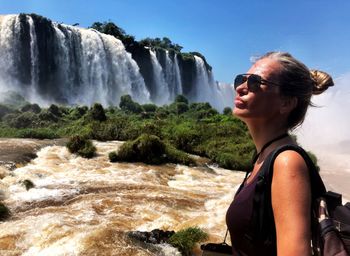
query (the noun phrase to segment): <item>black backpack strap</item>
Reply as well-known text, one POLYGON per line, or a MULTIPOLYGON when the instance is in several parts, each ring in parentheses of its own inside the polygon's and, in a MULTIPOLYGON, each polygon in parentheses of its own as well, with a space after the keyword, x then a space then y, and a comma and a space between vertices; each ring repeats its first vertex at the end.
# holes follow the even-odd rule
POLYGON ((273 168, 274 162, 278 155, 284 151, 291 150, 298 152, 304 159, 310 172, 311 189, 312 199, 316 198, 325 193, 326 190, 321 178, 314 164, 306 152, 300 147, 296 145, 288 144, 290 145, 284 145, 278 148, 269 154, 265 160, 258 175, 253 202, 253 212, 251 224, 249 230, 246 234, 247 238, 262 246, 268 246, 276 241, 275 226, 273 213, 271 199, 271 186, 273 174, 273 168))

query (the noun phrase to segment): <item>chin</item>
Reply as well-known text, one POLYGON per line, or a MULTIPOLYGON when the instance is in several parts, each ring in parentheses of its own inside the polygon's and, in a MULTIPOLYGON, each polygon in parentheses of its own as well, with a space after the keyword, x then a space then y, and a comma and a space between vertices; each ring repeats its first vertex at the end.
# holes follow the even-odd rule
POLYGON ((235 117, 239 119, 244 122, 252 117, 250 113, 246 110, 241 109, 237 108, 234 108, 233 112, 232 112, 234 117, 235 117))
POLYGON ((246 111, 242 109, 235 107, 232 112, 233 115, 239 118, 240 116, 244 116, 246 113, 246 111))

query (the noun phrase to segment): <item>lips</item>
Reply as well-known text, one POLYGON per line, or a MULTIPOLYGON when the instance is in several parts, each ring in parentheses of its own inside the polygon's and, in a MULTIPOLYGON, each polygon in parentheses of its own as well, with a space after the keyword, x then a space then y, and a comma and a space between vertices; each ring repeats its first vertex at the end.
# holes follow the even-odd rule
POLYGON ((245 107, 246 103, 239 97, 236 97, 234 101, 235 107, 240 108, 241 108, 245 107))

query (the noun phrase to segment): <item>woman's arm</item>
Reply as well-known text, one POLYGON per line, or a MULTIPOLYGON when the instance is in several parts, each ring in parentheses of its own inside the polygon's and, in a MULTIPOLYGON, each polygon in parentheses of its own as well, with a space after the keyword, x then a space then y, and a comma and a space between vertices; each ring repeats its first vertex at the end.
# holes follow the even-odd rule
POLYGON ((296 256, 311 255, 311 248, 310 244, 311 236, 311 227, 310 223, 311 209, 311 192, 309 176, 309 171, 305 161, 299 153, 291 150, 287 150, 278 155, 274 163, 273 177, 271 190, 272 204, 276 228, 277 244, 277 254, 280 256, 296 256))

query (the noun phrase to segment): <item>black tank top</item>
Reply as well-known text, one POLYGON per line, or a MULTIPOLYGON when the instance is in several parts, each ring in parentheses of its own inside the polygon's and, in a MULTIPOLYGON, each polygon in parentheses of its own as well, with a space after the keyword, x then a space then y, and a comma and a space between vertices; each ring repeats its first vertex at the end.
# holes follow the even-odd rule
POLYGON ((251 181, 247 184, 245 184, 235 196, 235 197, 228 209, 226 216, 226 223, 230 234, 233 253, 234 256, 253 256, 257 255, 262 256, 272 256, 276 255, 276 241, 273 241, 273 244, 269 244, 269 246, 265 247, 258 246, 252 243, 251 239, 247 235, 252 220, 253 208, 253 203, 255 192, 256 185, 258 180, 259 173, 263 171, 264 168, 269 168, 268 161, 265 161, 260 168, 258 172, 251 181))
MULTIPOLYGON (((252 227, 254 198, 255 192, 259 178, 259 173, 264 173, 270 168, 278 154, 285 150, 293 150, 297 152, 302 156, 306 163, 310 172, 312 199, 314 200, 315 196, 319 194, 318 187, 321 191, 325 191, 322 181, 311 160, 305 151, 301 147, 294 145, 284 145, 277 149, 268 156, 253 179, 249 183, 244 185, 235 196, 234 200, 229 207, 226 216, 226 223, 230 233, 233 253, 234 256, 253 256, 257 255, 262 256, 273 256, 277 255, 276 237, 273 216, 270 216, 271 219, 264 219, 267 225, 265 230, 268 230, 269 238, 268 243, 260 244, 256 245, 248 234, 251 234, 252 227)), ((272 211, 271 200, 270 198, 269 211, 273 215, 272 211)))
POLYGON ((251 244, 249 244, 244 236, 246 234, 246 230, 250 223, 253 209, 253 199, 258 175, 256 175, 251 182, 245 185, 235 197, 228 209, 226 216, 226 222, 228 229, 230 233, 231 241, 233 251, 233 255, 238 256, 246 256, 255 255, 251 244))

